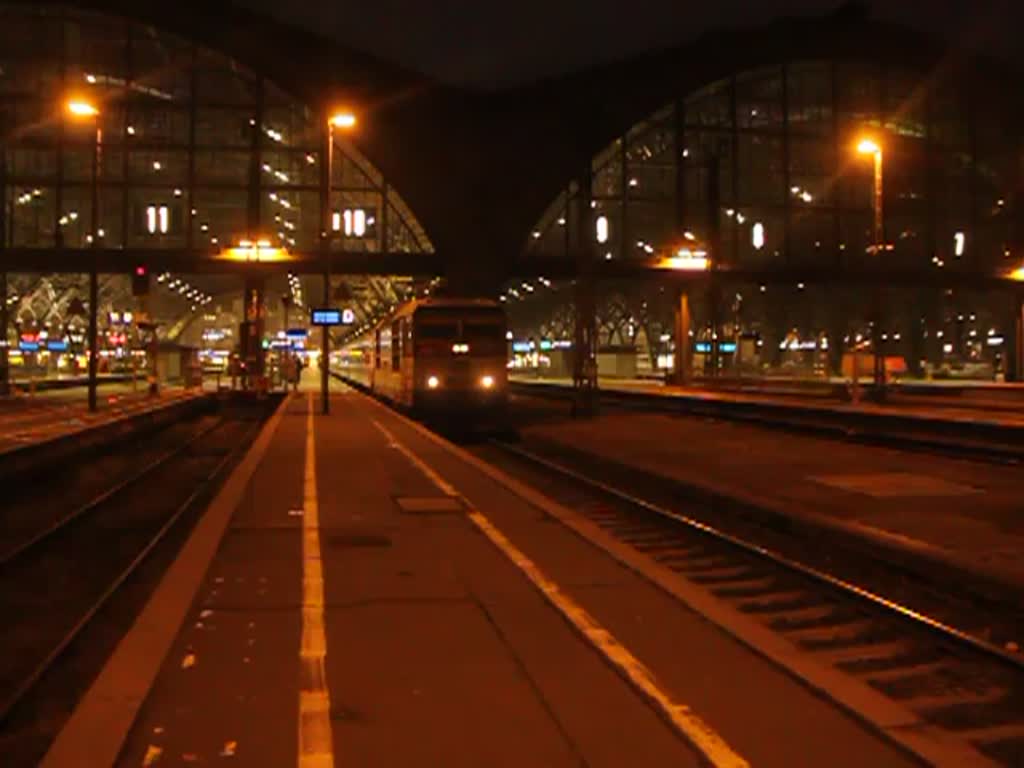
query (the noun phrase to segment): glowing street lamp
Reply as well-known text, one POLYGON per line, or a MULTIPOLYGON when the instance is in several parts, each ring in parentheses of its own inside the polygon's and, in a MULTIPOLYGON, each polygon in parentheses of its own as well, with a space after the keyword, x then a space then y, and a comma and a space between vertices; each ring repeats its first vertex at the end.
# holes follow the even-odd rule
MULTIPOLYGON (((883 151, 881 145, 873 139, 865 137, 858 142, 856 149, 859 154, 874 156, 874 178, 872 195, 874 219, 873 229, 874 253, 879 256, 884 250, 883 217, 883 151)), ((881 348, 881 289, 879 285, 875 292, 875 319, 873 329, 874 383, 880 399, 884 398, 885 377, 884 372, 884 359, 881 348)), ((854 398, 857 399, 857 353, 855 347, 853 360, 854 398)))
MULTIPOLYGON (((102 142, 102 130, 99 119, 100 111, 93 103, 81 98, 70 98, 66 104, 67 113, 75 120, 93 120, 95 125, 95 139, 93 147, 91 189, 90 244, 93 249, 98 247, 99 234, 98 213, 98 181, 102 142)), ((89 322, 88 337, 89 349, 88 372, 88 406, 90 411, 95 411, 97 407, 98 324, 98 272, 94 258, 91 265, 89 276, 89 322)))
MULTIPOLYGON (((322 228, 321 245, 324 262, 323 305, 326 309, 330 304, 330 233, 332 229, 330 195, 333 182, 333 159, 335 134, 336 130, 349 131, 355 128, 358 120, 352 111, 345 109, 338 109, 328 116, 327 123, 326 161, 321 173, 321 224, 322 228)), ((322 330, 321 375, 321 389, 322 411, 325 415, 329 413, 329 399, 328 395, 329 381, 329 326, 323 325, 322 330)))
POLYGON ((857 150, 863 154, 872 154, 881 153, 881 148, 876 142, 868 138, 864 138, 858 143, 857 150))
POLYGON ((90 118, 99 116, 99 110, 91 103, 83 100, 73 99, 68 101, 67 105, 67 109, 70 114, 75 117, 90 118))
POLYGON ((883 150, 877 142, 869 138, 863 138, 857 145, 857 152, 861 154, 870 155, 874 157, 874 172, 873 199, 874 221, 873 236, 875 253, 881 253, 883 247, 883 150))
POLYGON ((355 127, 357 123, 357 119, 355 115, 350 112, 344 111, 340 111, 333 114, 329 119, 329 125, 333 128, 346 129, 350 129, 355 127))

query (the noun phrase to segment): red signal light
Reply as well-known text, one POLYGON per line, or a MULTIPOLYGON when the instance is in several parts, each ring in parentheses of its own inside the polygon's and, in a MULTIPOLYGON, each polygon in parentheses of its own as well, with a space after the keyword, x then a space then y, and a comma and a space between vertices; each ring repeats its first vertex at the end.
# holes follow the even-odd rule
POLYGON ((136 296, 142 296, 149 294, 149 285, 150 281, 148 273, 147 267, 143 265, 139 265, 135 267, 132 277, 132 293, 136 296))

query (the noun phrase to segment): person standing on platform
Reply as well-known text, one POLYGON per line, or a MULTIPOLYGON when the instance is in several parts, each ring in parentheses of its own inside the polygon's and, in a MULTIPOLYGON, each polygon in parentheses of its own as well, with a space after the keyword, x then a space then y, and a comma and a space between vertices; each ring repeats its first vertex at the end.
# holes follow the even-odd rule
POLYGON ((298 392, 298 387, 301 376, 302 365, 298 354, 292 354, 290 361, 290 375, 294 392, 298 392))

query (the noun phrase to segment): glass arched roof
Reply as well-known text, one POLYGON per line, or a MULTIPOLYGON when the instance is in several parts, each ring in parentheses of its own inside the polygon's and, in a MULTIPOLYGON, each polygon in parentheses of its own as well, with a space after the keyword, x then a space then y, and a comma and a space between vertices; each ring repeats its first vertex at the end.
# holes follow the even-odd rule
MULTIPOLYGON (((276 244, 302 250, 317 248, 320 218, 319 183, 322 138, 320 117, 262 76, 219 54, 144 25, 61 7, 0 6, 0 112, 5 118, 9 220, 8 244, 15 247, 87 246, 93 127, 70 120, 60 106, 72 94, 97 102, 101 109, 100 220, 105 248, 208 248, 257 233, 272 238, 276 244), (146 216, 156 209, 156 227, 146 216)), ((333 210, 353 212, 332 246, 345 251, 431 252, 430 240, 398 193, 353 145, 338 139, 330 201, 333 210)))
MULTIPOLYGON (((256 236, 297 252, 317 252, 321 226, 320 185, 323 117, 263 76, 213 50, 132 20, 53 5, 0 4, 0 196, 3 206, 0 247, 34 250, 90 248, 93 152, 99 127, 97 231, 103 248, 144 253, 152 250, 213 251, 256 236), (90 101, 101 110, 97 122, 72 120, 63 107, 72 96, 90 101)), ((331 250, 352 253, 432 253, 434 246, 398 192, 359 150, 340 135, 336 136, 329 204, 338 230, 331 240, 331 250)), ((66 309, 83 294, 80 275, 10 275, 6 304, 15 322, 67 324, 66 309)), ((176 311, 201 311, 223 287, 216 278, 186 277, 170 272, 160 275, 158 294, 181 305, 176 311)), ((101 308, 132 304, 124 277, 105 275, 101 289, 101 308)))
MULTIPOLYGON (((1012 163, 1019 162, 1019 137, 1011 135, 1012 123, 999 114, 1000 101, 992 85, 852 61, 802 61, 737 73, 689 93, 629 129, 593 158, 586 236, 594 241, 598 259, 644 259, 679 242, 686 230, 707 241, 716 227, 722 236, 716 257, 720 266, 741 269, 844 266, 863 256, 871 244, 871 165, 853 151, 857 137, 867 133, 885 144, 885 228, 893 247, 886 265, 908 269, 958 269, 981 272, 1004 269, 1011 233, 1012 163), (707 204, 714 185, 719 204, 713 213, 707 204)), ((525 250, 536 255, 566 256, 576 244, 578 184, 574 181, 552 202, 526 239, 525 250)))

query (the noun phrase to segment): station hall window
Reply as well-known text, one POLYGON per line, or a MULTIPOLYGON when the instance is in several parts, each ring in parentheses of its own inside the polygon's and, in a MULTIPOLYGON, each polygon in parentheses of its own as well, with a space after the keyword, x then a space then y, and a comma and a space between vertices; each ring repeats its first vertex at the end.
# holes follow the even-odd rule
POLYGON ((404 320, 400 319, 393 322, 392 326, 391 341, 391 364, 392 370, 399 370, 401 357, 402 336, 404 320))

